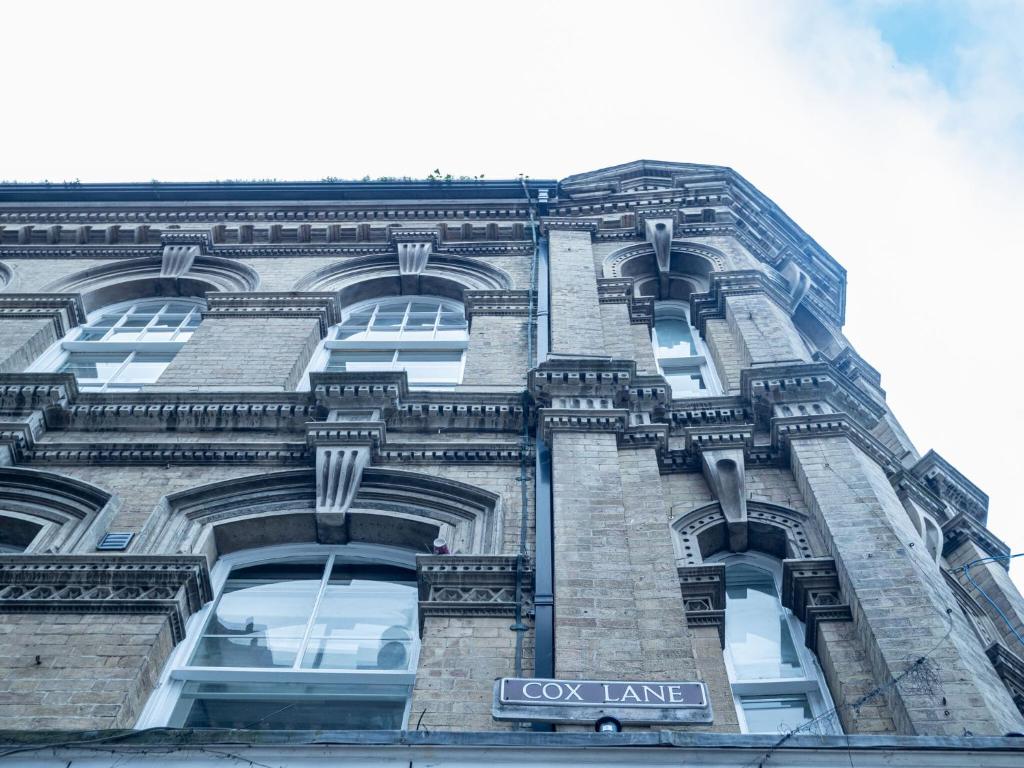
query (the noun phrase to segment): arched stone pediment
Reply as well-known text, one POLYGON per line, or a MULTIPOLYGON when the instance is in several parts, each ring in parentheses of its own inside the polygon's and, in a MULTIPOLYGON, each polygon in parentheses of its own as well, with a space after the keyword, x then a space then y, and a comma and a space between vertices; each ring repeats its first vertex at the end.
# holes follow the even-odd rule
POLYGON ((255 270, 243 264, 227 259, 209 256, 198 256, 188 271, 179 277, 170 277, 161 274, 163 262, 159 257, 115 261, 90 268, 56 280, 45 287, 43 292, 81 293, 87 311, 122 301, 153 296, 200 296, 210 291, 231 292, 251 292, 259 286, 259 277, 255 270))
MULTIPOLYGON (((724 271, 728 268, 725 256, 716 249, 702 244, 682 241, 672 241, 670 252, 671 271, 680 275, 691 275, 707 279, 713 271, 724 271)), ((658 276, 654 247, 649 243, 638 243, 614 251, 605 257, 602 264, 603 276, 607 278, 658 276)))
MULTIPOLYGON (((338 292, 344 305, 376 297, 402 294, 402 283, 399 262, 395 255, 385 255, 344 259, 313 271, 299 280, 292 290, 300 291, 338 292)), ((465 290, 505 290, 512 287, 512 279, 504 271, 483 262, 471 259, 434 253, 420 275, 418 293, 446 297, 462 301, 465 290)))
MULTIPOLYGON (((780 559, 798 559, 825 556, 825 551, 806 515, 793 509, 770 503, 747 500, 748 526, 748 549, 766 553, 780 559)), ((678 565, 700 565, 704 560, 721 551, 729 551, 727 522, 720 504, 716 501, 676 517, 671 526, 678 565)))
MULTIPOLYGON (((274 544, 320 542, 321 530, 317 518, 317 498, 314 471, 303 469, 238 478, 185 490, 165 497, 142 533, 140 547, 147 551, 205 554, 212 560, 220 554, 274 544), (260 525, 250 524, 257 517, 260 525)), ((431 542, 439 536, 445 539, 452 551, 467 554, 493 553, 501 544, 499 496, 461 482, 409 471, 370 466, 363 471, 360 487, 345 515, 344 540, 398 546, 429 553, 431 542)))
POLYGON ((96 521, 109 511, 108 505, 112 498, 110 493, 88 483, 58 474, 22 468, 0 468, 0 525, 6 525, 4 517, 7 512, 12 527, 16 527, 27 540, 23 542, 29 552, 70 553, 81 547, 90 549, 95 542, 88 539, 86 534, 96 521))

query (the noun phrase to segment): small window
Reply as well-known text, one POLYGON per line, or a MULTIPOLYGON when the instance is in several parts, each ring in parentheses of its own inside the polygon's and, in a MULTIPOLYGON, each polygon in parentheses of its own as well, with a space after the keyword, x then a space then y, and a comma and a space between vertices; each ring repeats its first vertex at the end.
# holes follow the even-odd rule
POLYGON ((412 563, 400 565, 365 561, 365 551, 350 557, 346 548, 304 548, 305 554, 280 560, 254 559, 254 553, 229 556, 217 565, 223 581, 215 602, 190 622, 188 639, 177 650, 165 674, 166 686, 154 693, 139 724, 192 728, 399 730, 405 725, 419 651, 416 578, 412 563))
POLYGON ((667 301, 655 303, 655 321, 652 338, 659 370, 669 383, 674 398, 680 398, 720 394, 721 390, 704 346, 695 328, 689 322, 689 307, 684 302, 667 301))
POLYGON ((30 367, 30 371, 73 372, 82 391, 138 391, 146 384, 155 383, 180 349, 192 336, 201 321, 204 304, 200 299, 155 299, 124 303, 104 308, 91 314, 86 324, 72 330, 67 337, 52 347, 30 367))
MULTIPOLYGON (((311 362, 307 371, 347 372, 382 371, 407 371, 410 386, 427 389, 453 387, 461 382, 465 352, 468 340, 468 327, 462 305, 456 302, 429 297, 402 297, 366 302, 347 308, 341 323, 332 328, 311 362)), ((308 376, 304 376, 303 384, 308 387, 308 376)))
MULTIPOLYGON (((742 730, 748 733, 783 734, 805 726, 831 709, 832 703, 819 666, 813 654, 803 643, 804 627, 792 613, 784 608, 779 597, 781 563, 774 558, 756 553, 744 553, 715 558, 726 564, 725 660, 742 730)), ((839 732, 838 720, 823 717, 808 733, 817 734, 839 732)))

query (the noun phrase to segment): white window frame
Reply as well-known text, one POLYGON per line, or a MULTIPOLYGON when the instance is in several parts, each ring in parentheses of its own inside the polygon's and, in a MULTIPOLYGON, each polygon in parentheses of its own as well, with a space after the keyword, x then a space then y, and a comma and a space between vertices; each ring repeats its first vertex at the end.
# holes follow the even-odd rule
POLYGON ((374 310, 367 325, 371 327, 379 310, 377 305, 391 301, 408 301, 402 323, 403 329, 411 310, 411 303, 417 301, 438 303, 438 317, 442 311, 457 311, 465 317, 465 308, 461 302, 437 296, 424 295, 379 297, 354 304, 344 309, 341 323, 331 327, 314 352, 298 386, 299 391, 309 390, 309 373, 325 370, 332 351, 393 351, 390 367, 378 369, 384 371, 404 371, 397 359, 399 352, 405 350, 433 351, 460 350, 461 354, 457 382, 408 381, 411 389, 450 389, 461 384, 464 377, 466 350, 468 346, 468 326, 464 339, 378 339, 342 340, 335 338, 339 329, 344 326, 351 315, 372 306, 374 310))
POLYGON ((418 665, 421 643, 418 633, 411 644, 409 664, 405 670, 375 670, 297 669, 191 666, 189 662, 195 652, 211 613, 217 604, 229 575, 233 568, 280 562, 311 556, 343 559, 346 563, 396 566, 416 572, 415 552, 397 547, 356 543, 334 546, 307 544, 282 545, 241 551, 220 557, 211 570, 210 576, 213 599, 186 621, 186 637, 171 653, 158 682, 135 725, 136 729, 166 726, 175 717, 185 683, 191 681, 269 682, 282 683, 386 684, 407 687, 402 729, 407 727, 411 711, 412 691, 418 665))
POLYGON ((651 331, 652 344, 659 373, 664 376, 687 371, 696 372, 701 375, 706 389, 694 392, 673 393, 673 399, 687 399, 720 395, 724 391, 709 355, 706 345, 697 330, 690 321, 689 306, 686 302, 674 300, 657 301, 654 306, 654 321, 651 331), (657 323, 659 319, 682 320, 688 324, 697 354, 693 355, 667 356, 660 356, 657 332, 657 323))
MULTIPOLYGON (((139 354, 156 353, 171 354, 172 359, 189 339, 181 341, 110 341, 102 340, 80 341, 80 337, 97 321, 104 315, 121 314, 120 318, 112 327, 112 331, 124 325, 132 308, 141 305, 166 305, 172 303, 190 304, 192 308, 189 313, 198 312, 201 316, 206 308, 206 302, 202 299, 191 297, 155 297, 121 302, 97 309, 88 315, 86 323, 71 330, 64 338, 52 345, 27 368, 27 372, 56 372, 68 360, 70 352, 85 352, 95 354, 118 353, 127 355, 118 368, 100 386, 80 384, 80 389, 93 392, 116 391, 137 391, 154 382, 117 383, 116 378, 139 354)), ((160 314, 159 309, 146 326, 138 328, 140 332, 153 326, 160 314)), ((180 324, 174 335, 182 333, 180 324)))
MULTIPOLYGON (((815 655, 804 643, 806 628, 792 611, 781 604, 782 584, 782 564, 780 560, 759 552, 749 551, 741 553, 721 552, 707 559, 706 563, 722 563, 726 566, 744 564, 766 571, 773 577, 779 605, 796 649, 804 676, 797 677, 742 681, 738 679, 730 648, 727 641, 723 653, 741 733, 750 733, 740 697, 766 696, 806 695, 814 719, 834 710, 834 703, 827 686, 823 673, 815 655)), ((830 718, 824 718, 812 735, 842 733, 841 726, 837 715, 830 718)))

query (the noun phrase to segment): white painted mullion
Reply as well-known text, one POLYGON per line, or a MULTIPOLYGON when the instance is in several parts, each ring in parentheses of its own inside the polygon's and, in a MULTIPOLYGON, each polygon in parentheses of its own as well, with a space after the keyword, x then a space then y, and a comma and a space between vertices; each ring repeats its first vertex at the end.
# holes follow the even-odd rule
POLYGON ((307 621, 307 626, 294 663, 292 669, 297 670, 302 669, 301 665, 312 631, 314 623, 329 582, 336 555, 332 553, 327 560, 319 589, 312 608, 312 611, 307 621))

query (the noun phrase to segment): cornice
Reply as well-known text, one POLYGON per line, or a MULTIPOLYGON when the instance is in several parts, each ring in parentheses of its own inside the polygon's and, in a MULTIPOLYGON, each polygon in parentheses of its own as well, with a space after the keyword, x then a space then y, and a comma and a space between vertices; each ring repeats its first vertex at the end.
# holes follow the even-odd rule
POLYGON ((578 433, 593 432, 621 434, 625 432, 629 424, 629 411, 618 408, 539 408, 538 419, 545 440, 550 440, 554 432, 569 432, 578 433))
POLYGON ((47 318, 53 322, 56 338, 61 338, 73 328, 85 322, 86 314, 80 294, 36 293, 0 293, 0 318, 28 319, 33 318, 47 318))
POLYGON ((910 470, 911 474, 919 479, 937 496, 959 512, 970 514, 983 524, 987 520, 989 497, 941 456, 933 450, 924 455, 910 470))
POLYGON ((549 235, 553 231, 582 232, 589 232, 593 238, 601 227, 602 221, 598 218, 587 218, 568 216, 563 217, 553 216, 541 216, 540 221, 541 232, 545 235, 549 235))
POLYGON ((618 404, 628 398, 630 385, 636 377, 635 361, 598 358, 564 358, 552 357, 531 371, 528 378, 529 391, 540 402, 549 403, 552 397, 607 398, 618 404))
POLYGON ((213 292, 208 295, 208 307, 203 319, 220 318, 311 318, 317 320, 321 338, 325 337, 329 327, 340 322, 342 310, 337 293, 330 292, 312 293, 307 292, 299 293, 284 292, 234 293, 213 292))
POLYGON ((529 314, 531 291, 523 290, 466 290, 463 295, 466 315, 470 320, 477 316, 520 316, 527 317, 529 314))
POLYGON ((0 613, 166 614, 170 621, 174 642, 184 640, 186 619, 213 598, 206 561, 202 556, 177 555, 172 556, 15 555, 0 557, 0 613))
POLYGON ((805 645, 816 653, 817 642, 817 624, 828 621, 853 621, 849 604, 843 597, 834 560, 830 558, 783 559, 782 604, 794 612, 806 626, 805 645))
POLYGON ((1011 552, 1010 547, 1003 542, 974 517, 967 513, 961 513, 942 525, 943 539, 943 555, 947 559, 957 551, 965 542, 970 541, 989 557, 998 558, 995 562, 1005 569, 1009 571, 1009 556, 1011 552))
POLYGON ((421 621, 424 616, 445 617, 506 617, 515 615, 517 596, 517 577, 528 598, 532 592, 533 572, 531 562, 508 555, 418 555, 417 560, 417 575, 421 621))
POLYGON ((599 278, 597 282, 598 289, 599 303, 604 304, 627 304, 631 323, 649 326, 653 325, 654 305, 654 299, 649 297, 638 297, 634 295, 634 278, 623 278, 599 278))
POLYGON ((709 292, 692 294, 690 298, 691 316, 694 326, 698 328, 703 337, 706 333, 706 324, 709 319, 724 319, 726 315, 726 298, 732 296, 763 294, 778 305, 786 314, 790 314, 793 309, 788 287, 780 277, 761 270, 736 270, 723 272, 713 272, 710 277, 709 292))
POLYGON ((688 627, 709 626, 716 628, 723 649, 725 642, 725 608, 726 604, 725 581, 725 565, 720 563, 677 567, 677 571, 688 627))
POLYGON ((897 457, 879 441, 856 424, 844 412, 835 414, 812 414, 788 417, 777 417, 772 419, 770 425, 771 442, 774 449, 786 455, 791 443, 796 440, 815 439, 840 436, 848 439, 881 467, 890 476, 901 471, 902 467, 897 457))
POLYGON ((71 465, 76 464, 99 465, 105 464, 128 465, 194 465, 227 464, 286 466, 302 466, 309 462, 309 453, 304 443, 272 442, 219 442, 215 441, 189 442, 120 443, 98 440, 88 444, 54 441, 39 443, 25 452, 24 463, 28 465, 71 465))
POLYGON ((1009 692, 1020 713, 1024 716, 1024 658, 1013 652, 997 641, 986 649, 986 654, 1009 692))

